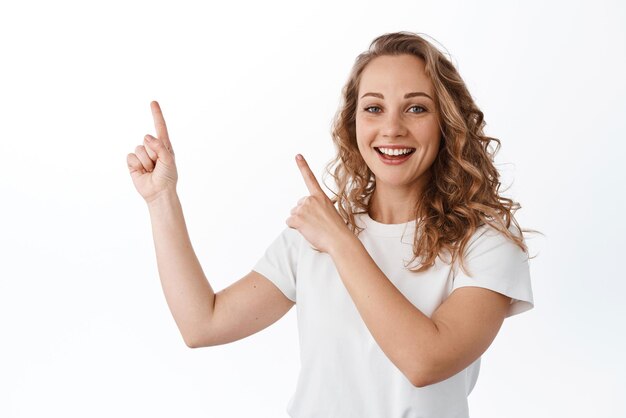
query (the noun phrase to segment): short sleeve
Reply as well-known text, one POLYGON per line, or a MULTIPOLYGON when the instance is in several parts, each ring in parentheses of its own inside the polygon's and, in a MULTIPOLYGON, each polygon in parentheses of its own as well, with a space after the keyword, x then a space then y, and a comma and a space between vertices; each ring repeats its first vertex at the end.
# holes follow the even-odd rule
POLYGON ((256 263, 252 269, 264 276, 276 285, 285 295, 289 299, 296 303, 296 282, 297 262, 299 253, 300 241, 300 233, 296 230, 286 227, 274 240, 268 247, 263 255, 256 263))
MULTIPOLYGON (((466 286, 470 286, 486 288, 513 298, 506 318, 532 309, 534 305, 529 266, 527 254, 518 246, 501 232, 490 226, 484 226, 479 228, 468 244, 465 254, 465 264, 470 275, 466 274, 461 268, 457 269, 454 279, 452 290, 466 286)), ((511 225, 510 231, 518 237, 519 232, 511 225)))

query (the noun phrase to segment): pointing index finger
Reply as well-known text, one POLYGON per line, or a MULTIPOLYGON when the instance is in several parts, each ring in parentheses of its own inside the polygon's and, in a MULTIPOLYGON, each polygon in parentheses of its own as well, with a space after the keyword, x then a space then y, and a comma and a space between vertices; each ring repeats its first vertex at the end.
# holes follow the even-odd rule
POLYGON ((154 121, 156 132, 158 138, 163 141, 164 145, 169 149, 171 149, 171 144, 169 138, 165 121, 160 107, 157 101, 151 101, 151 109, 154 121))
POLYGON ((296 157, 297 163, 306 185, 311 195, 321 195, 326 196, 315 176, 309 167, 304 157, 299 154, 296 157))

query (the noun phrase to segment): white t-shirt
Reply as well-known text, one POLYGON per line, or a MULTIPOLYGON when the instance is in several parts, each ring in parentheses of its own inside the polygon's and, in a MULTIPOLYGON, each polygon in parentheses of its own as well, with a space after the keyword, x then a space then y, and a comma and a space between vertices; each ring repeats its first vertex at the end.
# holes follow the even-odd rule
MULTIPOLYGON (((326 253, 316 252, 298 231, 287 227, 271 244, 252 269, 271 280, 289 299, 296 302, 299 336, 301 368, 296 389, 287 406, 288 415, 294 418, 324 417, 329 418, 384 418, 458 418, 469 417, 467 397, 475 385, 480 366, 480 358, 462 371, 444 381, 420 388, 414 386, 381 350, 367 328, 342 281, 330 256, 326 253)), ((430 317, 439 305, 458 287, 473 286, 487 288, 513 298, 506 317, 529 310, 534 306, 527 256, 520 248, 498 231, 488 225, 480 226, 466 248, 466 265, 474 278, 468 276, 458 267, 453 269, 439 257, 433 267, 423 273, 414 273, 404 267, 412 258, 412 247, 416 221, 400 224, 383 224, 375 221, 367 214, 355 215, 357 224, 365 229, 358 236, 372 258, 387 277, 421 312, 430 317)))

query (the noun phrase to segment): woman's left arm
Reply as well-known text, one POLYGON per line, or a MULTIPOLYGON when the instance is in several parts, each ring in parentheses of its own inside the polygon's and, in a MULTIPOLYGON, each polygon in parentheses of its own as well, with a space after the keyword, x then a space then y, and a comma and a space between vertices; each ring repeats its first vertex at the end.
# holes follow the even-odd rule
POLYGON ((477 287, 464 287, 456 289, 437 309, 430 318, 413 305, 393 284, 378 267, 358 238, 351 234, 338 242, 329 253, 343 282, 368 329, 384 353, 415 386, 421 387, 442 381, 466 368, 486 351, 498 333, 510 304, 511 298, 488 289, 477 287))
POLYGON ((408 379, 414 386, 421 387, 442 381, 461 371, 481 356, 493 341, 503 322, 511 301, 509 297, 488 289, 469 286, 458 288, 443 302, 430 318, 413 305, 393 284, 378 267, 358 238, 347 227, 332 203, 323 191, 304 159, 296 158, 297 163, 308 189, 311 194, 299 200, 286 222, 289 227, 296 229, 315 247, 331 256, 342 280, 366 326, 384 353, 408 379))

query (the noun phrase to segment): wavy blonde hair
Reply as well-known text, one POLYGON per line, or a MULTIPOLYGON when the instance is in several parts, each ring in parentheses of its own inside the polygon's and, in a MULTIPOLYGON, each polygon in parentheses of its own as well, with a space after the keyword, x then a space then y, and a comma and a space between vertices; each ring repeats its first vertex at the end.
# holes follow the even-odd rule
POLYGON ((370 198, 376 187, 375 177, 363 159, 357 147, 356 128, 356 113, 360 80, 364 69, 374 58, 385 55, 412 54, 425 62, 425 71, 434 86, 435 105, 440 115, 442 135, 439 152, 431 168, 431 179, 419 197, 414 212, 416 227, 413 249, 414 256, 409 264, 420 258, 419 266, 411 271, 422 272, 433 266, 437 257, 444 252, 451 254, 450 264, 460 260, 461 268, 466 271, 463 254, 470 239, 479 226, 488 224, 500 231, 527 253, 528 249, 523 238, 508 230, 512 221, 520 232, 538 232, 533 230, 522 230, 512 214, 522 206, 510 199, 499 195, 500 186, 499 173, 494 165, 494 157, 500 147, 500 140, 483 135, 483 114, 476 105, 455 67, 441 52, 418 34, 409 32, 397 32, 382 35, 373 40, 368 50, 357 57, 342 93, 342 102, 333 121, 331 133, 337 154, 326 166, 326 174, 331 174, 338 189, 331 200, 352 232, 357 236, 363 229, 356 225, 355 214, 369 213, 370 198), (488 148, 492 140, 497 144, 494 151, 488 148))

